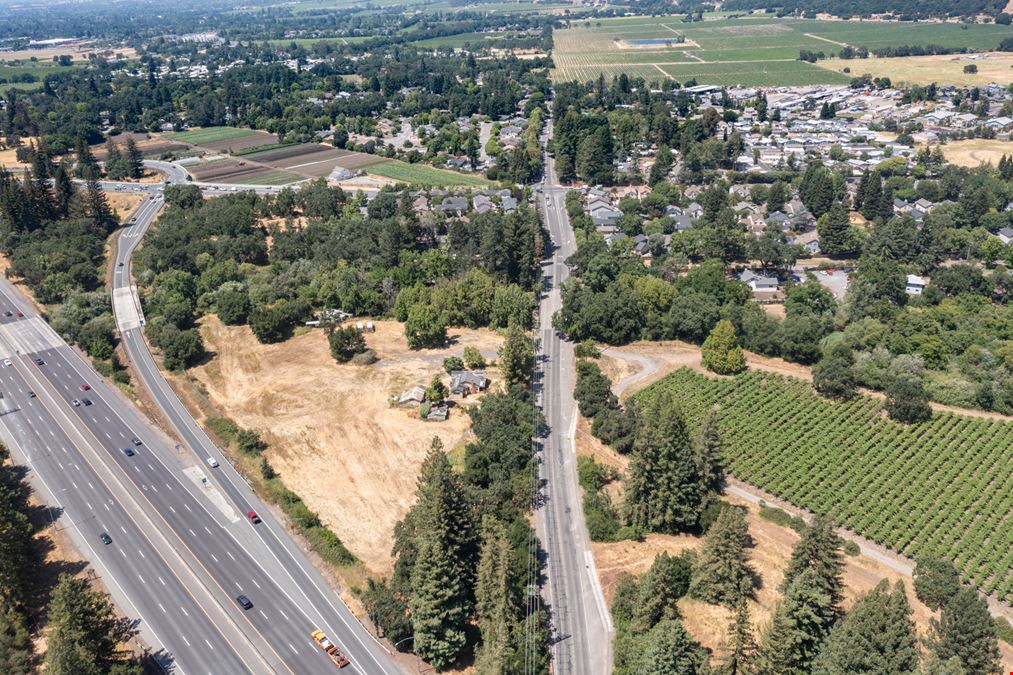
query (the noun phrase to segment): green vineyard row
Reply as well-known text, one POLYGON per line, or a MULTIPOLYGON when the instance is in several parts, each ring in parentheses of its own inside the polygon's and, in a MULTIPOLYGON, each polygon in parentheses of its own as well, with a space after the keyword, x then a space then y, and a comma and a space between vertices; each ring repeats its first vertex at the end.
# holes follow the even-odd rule
POLYGON ((682 368, 636 395, 639 400, 667 389, 683 409, 690 429, 695 431, 710 408, 717 405, 725 446, 726 470, 736 477, 812 511, 827 514, 847 528, 910 557, 933 554, 953 561, 966 579, 1003 600, 1013 600, 1013 423, 938 413, 929 421, 916 425, 903 425, 887 418, 880 400, 862 395, 845 402, 832 402, 817 395, 805 380, 751 371, 734 378, 713 378, 682 368))

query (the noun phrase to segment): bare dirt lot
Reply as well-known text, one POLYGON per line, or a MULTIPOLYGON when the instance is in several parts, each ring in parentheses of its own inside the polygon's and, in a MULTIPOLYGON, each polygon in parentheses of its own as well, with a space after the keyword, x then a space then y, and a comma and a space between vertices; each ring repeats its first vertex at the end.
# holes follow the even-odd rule
MULTIPOLYGON (((209 349, 217 354, 208 364, 194 369, 191 375, 202 384, 214 406, 244 427, 259 430, 270 446, 266 454, 286 484, 305 501, 373 573, 389 572, 393 527, 413 502, 418 468, 434 437, 439 437, 447 450, 456 455, 469 437, 470 420, 462 407, 453 408, 446 423, 420 421, 416 408, 395 408, 389 400, 414 384, 427 384, 442 368, 443 357, 461 354, 465 346, 477 346, 488 358, 494 357, 502 338, 489 330, 450 329, 451 346, 437 350, 409 351, 399 322, 377 321, 375 333, 366 333, 366 341, 381 359, 371 366, 339 365, 331 358, 323 331, 306 332, 278 345, 259 344, 248 327, 226 327, 213 316, 203 320, 202 331, 209 349)), ((499 374, 490 368, 494 388, 499 374)))
POLYGON ((942 146, 943 155, 948 162, 961 166, 974 168, 986 162, 996 165, 1004 154, 1013 155, 1013 142, 1007 142, 989 139, 973 139, 951 142, 942 146))
POLYGON ((868 73, 875 77, 889 77, 894 84, 927 85, 934 82, 941 85, 972 86, 993 83, 1004 85, 1013 83, 1013 54, 1002 52, 992 52, 982 54, 942 55, 857 59, 848 60, 838 59, 818 60, 817 66, 838 72, 850 67, 850 74, 856 76, 868 73), (964 73, 963 67, 973 64, 978 70, 974 73, 964 73))
MULTIPOLYGON (((183 150, 190 147, 183 143, 172 141, 159 137, 153 137, 145 133, 135 133, 131 132, 117 135, 110 138, 121 150, 125 148, 128 138, 133 138, 144 157, 158 157, 164 153, 183 150)), ((107 154, 104 142, 91 147, 94 156, 101 161, 106 159, 107 154)))
POLYGON ((278 143, 280 140, 275 134, 259 131, 242 137, 219 141, 211 141, 204 143, 199 146, 220 152, 235 152, 251 148, 270 145, 278 143))

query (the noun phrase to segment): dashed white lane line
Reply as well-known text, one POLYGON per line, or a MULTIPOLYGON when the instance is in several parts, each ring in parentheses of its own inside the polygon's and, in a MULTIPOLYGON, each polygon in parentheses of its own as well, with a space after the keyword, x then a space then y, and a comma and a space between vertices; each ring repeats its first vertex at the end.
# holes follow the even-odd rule
POLYGON ((184 609, 186 608, 180 607, 180 611, 186 616, 189 617, 189 613, 184 609))
POLYGON ((160 583, 164 586, 166 585, 166 583, 162 577, 158 576, 158 579, 160 583))
POLYGON ((158 603, 159 608, 160 608, 163 613, 166 613, 166 610, 164 606, 160 603, 158 603))

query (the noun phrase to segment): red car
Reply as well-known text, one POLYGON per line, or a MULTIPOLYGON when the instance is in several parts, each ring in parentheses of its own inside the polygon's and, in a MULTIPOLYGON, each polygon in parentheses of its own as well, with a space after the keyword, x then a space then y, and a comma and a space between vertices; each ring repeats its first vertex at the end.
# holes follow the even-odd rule
POLYGON ((85 383, 81 385, 81 389, 84 391, 86 391, 90 390, 90 385, 86 383, 85 383))
POLYGON ((259 524, 261 521, 260 517, 256 513, 255 511, 249 511, 247 515, 253 524, 259 524))
POLYGON ((22 311, 17 311, 16 313, 17 317, 24 317, 24 315, 22 311))

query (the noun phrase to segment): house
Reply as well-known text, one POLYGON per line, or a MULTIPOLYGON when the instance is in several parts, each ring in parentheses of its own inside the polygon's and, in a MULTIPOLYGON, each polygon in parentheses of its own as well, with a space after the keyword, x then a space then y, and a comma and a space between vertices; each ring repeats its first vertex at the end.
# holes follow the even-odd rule
POLYGON ((702 217, 704 211, 702 206, 698 203, 694 201, 687 206, 684 211, 688 217, 692 220, 696 220, 702 217))
POLYGON ((749 270, 745 270, 739 276, 739 280, 748 285, 753 292, 774 292, 778 290, 778 282, 776 278, 759 275, 749 270))
POLYGON ((426 419, 428 421, 445 421, 448 417, 449 411, 449 407, 445 402, 440 404, 432 405, 426 419))
POLYGON ((790 218, 784 213, 780 211, 775 211, 767 216, 766 221, 768 223, 775 223, 783 230, 788 230, 790 226, 790 218))
POLYGON ((450 393, 457 395, 466 396, 484 391, 488 386, 489 380, 484 371, 458 370, 450 372, 451 378, 450 393))
POLYGON ((1003 227, 998 231, 997 235, 1001 242, 1005 245, 1009 245, 1013 240, 1013 228, 1007 227, 1003 227))
POLYGON ((809 232, 795 236, 791 241, 793 245, 801 246, 804 250, 806 255, 813 256, 817 255, 821 252, 818 233, 815 229, 809 232))
POLYGON ((596 227, 603 226, 616 226, 619 220, 623 214, 620 210, 610 205, 598 205, 588 211, 593 223, 596 227))
POLYGON ((516 211, 518 207, 518 203, 517 199, 512 196, 505 196, 501 198, 501 207, 504 212, 509 213, 516 211))
POLYGON ((907 277, 905 291, 908 295, 921 295, 927 285, 926 281, 922 277, 908 274, 907 277))
POLYGON ((893 198, 893 210, 896 215, 903 215, 911 212, 912 208, 913 208, 911 204, 905 200, 897 198, 893 198))
POLYGON ((985 126, 998 131, 1007 131, 1013 129, 1013 118, 1002 116, 988 120, 985 124, 985 126))
POLYGON ((468 211, 468 199, 458 196, 448 196, 435 208, 447 215, 453 215, 460 216, 468 211))
POLYGON ((448 159, 446 163, 447 168, 470 172, 472 170, 470 159, 466 157, 453 157, 448 159))
POLYGON ((428 212, 430 209, 429 199, 424 195, 419 195, 412 201, 412 209, 415 214, 419 215, 428 212))
POLYGON ((477 195, 473 197, 473 207, 476 212, 480 214, 486 213, 492 210, 495 206, 491 199, 484 195, 477 195))

